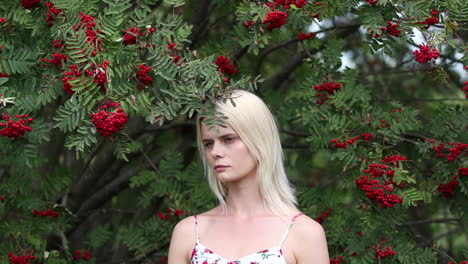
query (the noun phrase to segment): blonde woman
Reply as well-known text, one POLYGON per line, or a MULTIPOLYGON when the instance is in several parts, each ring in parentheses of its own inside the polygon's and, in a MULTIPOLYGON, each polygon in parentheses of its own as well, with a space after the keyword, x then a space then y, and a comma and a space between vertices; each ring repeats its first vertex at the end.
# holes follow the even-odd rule
POLYGON ((325 234, 322 226, 309 217, 301 213, 296 207, 297 202, 284 170, 282 150, 278 131, 275 120, 265 103, 257 96, 246 91, 237 90, 228 96, 236 102, 234 107, 229 100, 216 102, 216 110, 228 117, 224 125, 211 130, 203 122, 203 114, 197 118, 197 142, 205 167, 205 171, 210 187, 219 200, 218 206, 204 213, 183 219, 174 228, 169 250, 168 264, 288 264, 330 264, 325 234))

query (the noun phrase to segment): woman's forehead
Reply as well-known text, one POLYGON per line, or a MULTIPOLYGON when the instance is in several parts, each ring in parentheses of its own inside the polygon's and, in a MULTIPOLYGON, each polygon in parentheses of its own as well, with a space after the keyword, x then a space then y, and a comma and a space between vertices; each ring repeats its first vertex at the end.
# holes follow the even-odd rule
POLYGON ((219 126, 217 125, 210 129, 210 126, 202 123, 201 126, 201 134, 202 138, 207 137, 216 137, 228 134, 237 134, 232 128, 229 124, 225 123, 225 126, 219 126))

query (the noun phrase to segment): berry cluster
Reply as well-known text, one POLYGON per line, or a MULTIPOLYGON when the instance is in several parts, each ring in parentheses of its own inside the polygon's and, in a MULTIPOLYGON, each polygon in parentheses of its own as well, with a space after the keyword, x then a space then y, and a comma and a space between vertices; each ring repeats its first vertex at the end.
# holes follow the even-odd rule
MULTIPOLYGON (((467 152, 468 144, 460 143, 459 141, 456 145, 453 141, 448 144, 452 147, 448 149, 449 152, 447 156, 447 162, 452 162, 459 156, 464 152, 466 151, 465 156, 466 155, 468 155, 468 150, 467 152)), ((431 146, 433 150, 437 153, 437 157, 442 158, 446 156, 446 154, 442 151, 446 151, 444 143, 439 143, 439 145, 433 145, 431 146)), ((431 143, 431 144, 435 143, 435 139, 427 139, 425 140, 431 143)))
POLYGON ((375 6, 377 4, 378 0, 366 0, 371 6, 375 6))
POLYGON ((11 253, 8 253, 9 258, 9 262, 12 264, 30 264, 29 260, 31 260, 35 259, 35 256, 33 256, 28 253, 26 253, 26 255, 17 256, 10 252, 11 253))
POLYGON ((440 52, 435 48, 432 48, 428 45, 420 44, 419 46, 420 50, 416 50, 412 53, 415 55, 415 61, 421 63, 425 63, 432 60, 436 60, 439 56, 440 52))
MULTIPOLYGON (((460 264, 468 264, 468 261, 464 260, 459 263, 460 264)), ((458 264, 454 261, 451 261, 446 264, 458 264)))
POLYGON ((262 24, 268 24, 267 27, 268 30, 272 30, 275 28, 281 28, 286 22, 286 20, 288 16, 289 15, 281 11, 274 11, 268 13, 266 18, 262 21, 262 24))
POLYGON ((230 74, 234 74, 238 72, 234 67, 234 65, 229 65, 231 62, 226 57, 222 56, 218 56, 216 61, 213 62, 218 66, 218 70, 221 72, 230 74))
POLYGON ((397 29, 399 26, 399 22, 395 22, 387 21, 386 24, 387 24, 386 27, 382 27, 381 29, 383 34, 385 33, 396 37, 400 37, 399 36, 401 32, 401 31, 397 29))
POLYGON ((0 196, 0 202, 4 200, 4 197, 0 196))
POLYGON ((53 40, 53 47, 56 48, 61 48, 65 45, 64 44, 62 41, 58 40, 53 40))
POLYGON ((166 220, 170 220, 171 215, 174 215, 175 217, 179 217, 185 213, 180 209, 172 210, 174 209, 168 208, 166 213, 160 212, 156 215, 161 219, 166 220))
POLYGON ((124 33, 123 38, 123 43, 126 45, 131 45, 136 44, 137 40, 137 36, 143 35, 140 32, 140 28, 138 27, 132 27, 134 28, 130 28, 123 30, 124 33))
POLYGON ((338 259, 330 259, 330 264, 342 264, 343 262, 343 258, 342 256, 338 256, 338 259))
POLYGON ((118 108, 115 112, 107 112, 103 110, 96 113, 91 113, 90 116, 92 119, 91 121, 95 126, 98 132, 105 138, 111 136, 116 133, 120 131, 124 125, 124 124, 128 122, 128 116, 124 113, 122 108, 118 108))
POLYGON ((244 26, 248 28, 252 27, 254 23, 254 21, 247 21, 242 23, 243 25, 244 26))
POLYGON ((448 183, 439 185, 437 188, 437 190, 440 194, 441 198, 442 197, 448 198, 453 196, 456 189, 459 184, 460 183, 456 180, 457 178, 457 176, 453 176, 453 179, 448 183))
POLYGON ((458 173, 461 175, 468 176, 468 168, 467 168, 462 167, 458 168, 458 173))
POLYGON ((408 158, 398 155, 394 155, 392 156, 386 156, 382 161, 382 163, 389 163, 389 165, 399 167, 398 162, 401 161, 406 161, 407 159, 408 158))
POLYGON ((295 5, 297 8, 301 8, 305 6, 307 3, 307 1, 305 0, 274 0, 273 2, 267 1, 266 5, 272 9, 272 10, 276 10, 279 6, 281 6, 288 12, 291 10, 289 9, 291 5, 295 5))
POLYGON ((56 218, 58 216, 58 212, 54 211, 50 209, 45 210, 47 211, 42 211, 34 210, 33 213, 34 216, 38 216, 47 217, 56 218))
POLYGON ((49 60, 45 59, 46 58, 40 59, 44 62, 48 62, 59 66, 60 67, 64 66, 62 65, 64 64, 62 63, 67 61, 67 56, 63 54, 57 53, 52 54, 53 58, 49 60))
POLYGON ((464 84, 464 86, 462 90, 465 92, 465 98, 468 99, 468 81, 465 81, 464 84))
MULTIPOLYGON (((345 140, 345 142, 339 142, 339 140, 337 139, 333 139, 329 142, 335 145, 333 146, 336 148, 341 148, 346 149, 348 145, 354 144, 356 145, 359 143, 354 143, 361 137, 358 136, 345 140)), ((361 136, 365 141, 370 141, 368 140, 374 136, 370 133, 362 133, 361 136)))
MULTIPOLYGON (((386 247, 384 250, 382 246, 380 246, 380 249, 377 249, 376 248, 374 257, 380 259, 381 259, 385 258, 390 257, 396 254, 396 252, 391 248, 393 247, 386 247)), ((374 249, 377 247, 373 246, 374 249)))
POLYGON ((76 31, 77 31, 81 28, 85 28, 85 33, 87 37, 86 42, 90 42, 94 44, 96 50, 92 51, 92 56, 96 56, 97 55, 97 51, 101 51, 103 49, 98 45, 100 45, 104 42, 101 38, 97 39, 97 34, 103 33, 99 30, 95 30, 93 29, 96 25, 95 18, 84 13, 85 12, 80 12, 80 21, 78 25, 72 27, 76 31))
POLYGON ((311 37, 316 36, 316 33, 312 32, 308 34, 302 33, 302 32, 297 35, 297 36, 300 41, 307 40, 305 39, 310 39, 311 37))
POLYGON ((75 92, 70 89, 73 87, 69 82, 69 81, 76 79, 76 77, 80 77, 81 75, 81 73, 77 70, 77 66, 75 65, 70 65, 69 67, 70 71, 64 73, 64 77, 61 79, 63 83, 63 89, 67 94, 71 94, 75 92))
POLYGON ((0 78, 7 78, 10 76, 8 74, 2 73, 0 71, 0 78))
POLYGON ((148 76, 147 74, 151 71, 152 67, 148 66, 146 66, 143 64, 138 66, 139 70, 139 71, 136 75, 139 80, 144 84, 147 85, 152 83, 153 82, 153 78, 148 76))
POLYGON ((28 117, 28 115, 17 115, 15 116, 17 120, 15 121, 12 120, 10 115, 2 115, 0 118, 2 120, 4 120, 8 123, 0 123, 0 128, 3 127, 0 131, 0 136, 3 136, 16 139, 24 135, 26 131, 32 132, 32 128, 26 125, 33 121, 33 118, 28 117))
POLYGON ((88 76, 94 78, 93 82, 98 84, 99 87, 100 85, 101 90, 104 91, 106 90, 105 84, 107 84, 108 83, 106 71, 110 62, 104 59, 103 64, 91 64, 91 70, 86 70, 85 72, 88 76))
POLYGON ((57 17, 62 11, 63 10, 54 8, 54 6, 52 2, 44 2, 47 7, 48 7, 49 11, 47 12, 45 20, 48 22, 48 25, 50 28, 53 24, 54 19, 55 21, 55 17, 57 17))
POLYGON ((369 164, 368 167, 370 167, 362 172, 370 175, 362 175, 355 180, 356 185, 362 190, 366 192, 366 196, 372 201, 381 205, 382 208, 391 208, 398 203, 402 203, 403 199, 397 195, 393 193, 394 189, 394 186, 404 189, 405 183, 399 184, 393 181, 394 170, 389 169, 388 165, 380 164, 369 164))
POLYGON ((175 43, 169 43, 166 47, 166 48, 171 51, 167 53, 172 57, 173 57, 173 63, 178 64, 180 67, 183 63, 183 60, 179 65, 178 63, 181 58, 182 58, 181 56, 177 54, 177 47, 176 49, 177 44, 175 43))
POLYGON ((31 9, 38 5, 39 4, 39 0, 22 0, 21 5, 26 9, 31 9))
POLYGON ((109 100, 106 100, 106 103, 99 107, 100 110, 114 109, 119 107, 120 105, 121 104, 117 102, 113 102, 109 100))
POLYGON ((74 252, 73 259, 76 260, 82 259, 86 260, 90 260, 91 256, 91 252, 87 251, 83 254, 84 253, 78 250, 77 250, 75 251, 74 252))
POLYGON ((432 16, 427 18, 426 17, 425 21, 416 23, 419 24, 424 24, 427 25, 423 28, 427 29, 432 25, 439 23, 439 20, 437 16, 438 16, 439 12, 437 10, 433 9, 432 8, 430 15, 432 16))
POLYGON ((320 105, 322 105, 325 101, 329 100, 329 95, 333 95, 335 91, 340 89, 341 87, 341 83, 327 82, 322 84, 313 86, 316 91, 321 92, 327 92, 325 93, 316 93, 315 96, 321 98, 315 102, 320 105))
POLYGON ((331 210, 331 208, 329 208, 325 211, 321 210, 320 213, 320 215, 314 220, 316 221, 321 224, 322 224, 322 223, 325 219, 329 217, 331 210))

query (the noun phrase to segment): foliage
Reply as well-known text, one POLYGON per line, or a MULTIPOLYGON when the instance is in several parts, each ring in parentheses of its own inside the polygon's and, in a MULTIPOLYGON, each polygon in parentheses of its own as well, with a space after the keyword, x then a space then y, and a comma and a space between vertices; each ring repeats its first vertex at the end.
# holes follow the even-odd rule
POLYGON ((466 226, 468 218, 468 177, 463 169, 468 167, 466 98, 468 56, 466 45, 468 14, 464 0, 385 0, 371 1, 329 0, 286 8, 274 1, 92 0, 42 0, 33 8, 25 9, 19 0, 0 0, 0 123, 3 130, 9 118, 15 122, 22 118, 32 118, 24 135, 0 137, 0 263, 8 263, 8 252, 19 256, 29 253, 49 263, 88 262, 77 258, 75 250, 92 252, 90 263, 154 263, 166 255, 173 225, 183 217, 202 212, 217 204, 203 177, 203 166, 197 157, 194 118, 201 110, 206 111, 207 123, 214 126, 220 122, 211 102, 234 89, 252 90, 267 101, 279 121, 289 177, 296 187, 301 209, 312 218, 320 219, 327 233, 331 260, 342 258, 345 263, 447 263, 468 258, 466 226), (369 164, 379 164, 394 172, 376 178, 403 200, 386 209, 356 184, 357 179, 368 174, 369 164), (285 24, 269 31, 263 21, 274 8, 288 14, 285 24), (426 63, 416 63, 414 51, 425 43, 439 52, 425 55, 426 63), (107 114, 106 124, 96 124, 89 115, 101 111, 107 114), (222 55, 238 72, 227 72, 213 61, 220 61, 222 55), (111 117, 123 112, 129 119, 122 130, 111 117), (389 248, 397 254, 384 258, 376 257, 376 250, 389 248), (58 217, 36 215, 34 209, 45 213, 49 209, 58 213, 58 217), (116 129, 110 136, 104 136, 97 125, 116 129), (314 33, 310 38, 299 40, 298 33, 314 33), (142 66, 152 68, 149 72, 141 72, 142 66))

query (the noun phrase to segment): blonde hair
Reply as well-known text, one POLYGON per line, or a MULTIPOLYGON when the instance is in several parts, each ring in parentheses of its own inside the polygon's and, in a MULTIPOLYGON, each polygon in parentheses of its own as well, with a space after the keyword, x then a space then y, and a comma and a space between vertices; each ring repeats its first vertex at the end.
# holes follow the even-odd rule
MULTIPOLYGON (((249 92, 241 90, 234 90, 227 96, 235 102, 235 106, 228 100, 219 100, 215 101, 215 110, 221 113, 229 119, 223 121, 230 126, 238 135, 250 152, 257 160, 258 164, 257 171, 257 178, 259 191, 263 199, 266 209, 275 214, 279 215, 288 213, 292 208, 296 208, 297 201, 294 193, 294 189, 290 184, 285 173, 283 161, 283 153, 276 121, 268 107, 259 97, 249 92)), ((201 123, 204 117, 202 113, 198 115, 196 123, 197 129, 197 143, 204 165, 205 173, 210 187, 218 199, 226 214, 227 208, 225 200, 227 196, 227 189, 217 178, 213 170, 208 164, 202 140, 201 129, 201 123)))

